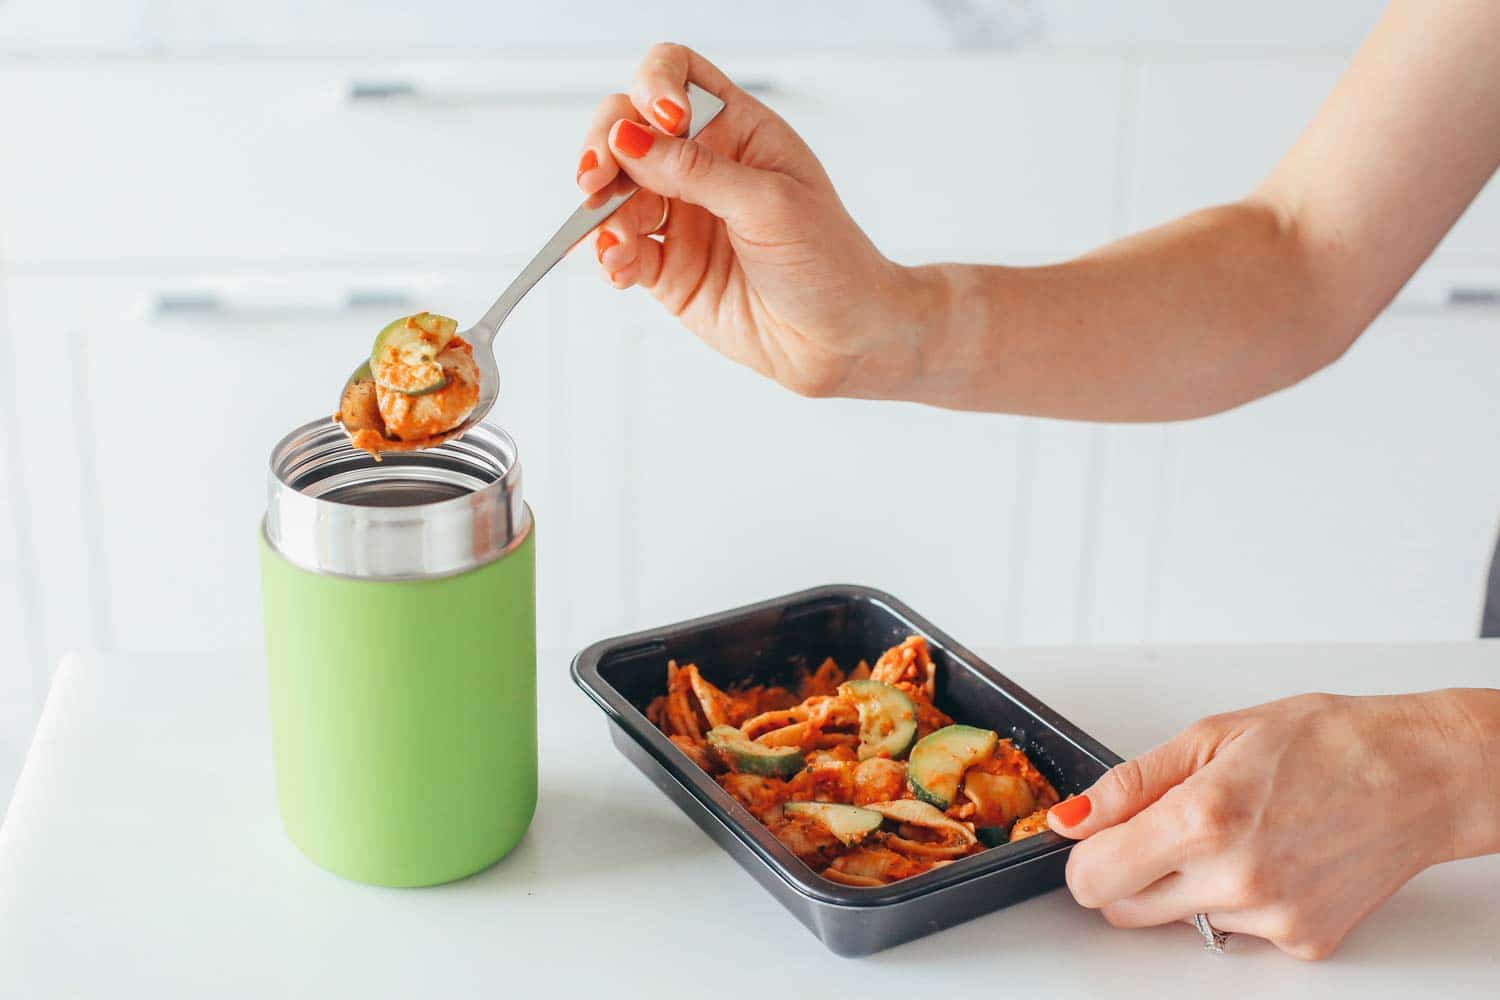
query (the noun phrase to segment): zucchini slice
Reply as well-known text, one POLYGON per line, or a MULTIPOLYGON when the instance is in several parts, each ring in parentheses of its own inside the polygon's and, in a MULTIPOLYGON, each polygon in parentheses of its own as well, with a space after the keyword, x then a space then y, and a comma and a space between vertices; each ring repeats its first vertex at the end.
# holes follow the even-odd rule
POLYGON ((913 747, 909 758, 908 779, 912 790, 916 797, 941 809, 947 809, 954 801, 964 769, 991 757, 999 739, 995 732, 964 725, 949 725, 926 736, 913 747))
POLYGON ((800 817, 809 819, 828 831, 847 847, 860 841, 880 827, 884 819, 881 813, 872 810, 846 804, 819 802, 788 802, 783 807, 783 815, 790 817, 800 817))
POLYGON ((916 741, 917 725, 916 709, 910 698, 898 689, 878 681, 865 679, 847 682, 840 687, 840 692, 854 702, 859 714, 859 737, 858 759, 862 761, 875 757, 898 759, 906 754, 916 741))
POLYGON ((739 729, 728 726, 716 726, 707 733, 707 740, 710 746, 731 769, 741 773, 771 777, 787 777, 801 770, 806 764, 802 753, 798 747, 770 747, 748 740, 739 729))
POLYGON ((424 312, 396 320, 384 327, 376 337, 371 354, 371 368, 379 384, 384 388, 403 392, 409 395, 421 395, 437 391, 446 386, 448 380, 436 357, 455 336, 456 323, 453 319, 424 312))
POLYGON ((988 847, 996 847, 1009 842, 1010 826, 982 826, 976 828, 975 832, 979 841, 988 847))

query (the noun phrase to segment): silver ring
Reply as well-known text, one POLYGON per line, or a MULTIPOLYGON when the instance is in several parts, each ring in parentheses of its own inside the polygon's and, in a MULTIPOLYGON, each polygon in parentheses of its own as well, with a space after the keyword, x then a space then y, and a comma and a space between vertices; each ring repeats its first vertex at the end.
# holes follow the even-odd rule
POLYGON ((663 232, 668 223, 670 214, 670 199, 663 197, 662 213, 658 223, 645 235, 657 235, 663 232))
POLYGON ((1206 913, 1196 913, 1193 918, 1194 925, 1202 936, 1205 950, 1217 954, 1225 954, 1224 945, 1230 935, 1228 932, 1221 931, 1213 927, 1206 913))

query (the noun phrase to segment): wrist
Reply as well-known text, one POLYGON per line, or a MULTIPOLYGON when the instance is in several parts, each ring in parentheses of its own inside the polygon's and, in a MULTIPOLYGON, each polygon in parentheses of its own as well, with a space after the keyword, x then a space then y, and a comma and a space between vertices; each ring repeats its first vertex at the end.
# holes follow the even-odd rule
POLYGON ((886 260, 879 274, 864 288, 865 311, 854 314, 863 332, 854 356, 834 395, 858 398, 931 402, 930 383, 938 366, 938 350, 949 295, 941 265, 905 266, 886 260))
POLYGON ((903 361, 893 395, 897 398, 956 408, 967 408, 972 398, 972 384, 981 366, 978 358, 970 356, 981 343, 973 331, 984 329, 984 323, 961 315, 980 306, 980 297, 964 266, 951 264, 936 264, 908 267, 893 265, 899 272, 894 284, 899 290, 891 314, 894 319, 891 335, 903 361))
POLYGON ((1441 790, 1443 801, 1443 822, 1448 834, 1436 863, 1500 852, 1500 689, 1473 688, 1440 690, 1418 695, 1425 707, 1429 735, 1427 741, 1432 779, 1441 790))

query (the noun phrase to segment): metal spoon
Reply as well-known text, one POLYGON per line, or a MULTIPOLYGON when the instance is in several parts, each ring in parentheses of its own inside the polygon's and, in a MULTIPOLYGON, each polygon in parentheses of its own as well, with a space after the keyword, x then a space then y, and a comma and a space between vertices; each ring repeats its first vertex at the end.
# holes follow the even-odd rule
MULTIPOLYGON (((423 440, 408 442, 391 441, 380 450, 399 451, 430 447, 458 437, 483 420, 498 399, 499 373, 494 354, 493 343, 501 325, 519 302, 579 241, 622 206, 639 190, 622 171, 615 181, 583 203, 503 292, 476 325, 458 334, 474 346, 474 358, 479 371, 479 399, 469 417, 458 427, 423 440)), ((695 136, 725 108, 722 100, 690 82, 686 87, 690 105, 689 139, 695 136)), ((373 378, 367 359, 353 371, 341 392, 341 403, 350 386, 373 378)))

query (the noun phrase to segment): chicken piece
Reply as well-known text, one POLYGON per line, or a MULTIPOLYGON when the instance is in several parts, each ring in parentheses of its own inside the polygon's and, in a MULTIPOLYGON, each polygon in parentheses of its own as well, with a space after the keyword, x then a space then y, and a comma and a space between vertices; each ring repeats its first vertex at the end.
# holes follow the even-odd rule
POLYGON ((791 799, 791 791, 786 782, 780 779, 732 772, 717 776, 718 783, 761 822, 771 828, 782 820, 781 806, 791 799))
POLYGON ((1009 739, 1000 739, 991 757, 969 769, 966 774, 977 772, 1018 778, 1026 784, 1034 801, 1032 809, 1047 809, 1059 802, 1059 796, 1051 784, 1024 753, 1009 739))
POLYGON ((843 846, 834 835, 821 825, 803 818, 783 817, 776 823, 770 825, 773 834, 801 860, 816 870, 833 860, 843 846))
POLYGON ((1029 815, 1017 820, 1010 830, 1009 841, 1014 842, 1048 831, 1049 827, 1047 821, 1047 809, 1039 809, 1029 815))
POLYGON ((857 732, 859 725, 858 709, 853 701, 841 695, 814 696, 807 699, 803 703, 808 711, 807 722, 820 730, 848 730, 857 732))
POLYGON ((845 854, 832 862, 822 874, 833 881, 856 886, 873 886, 886 884, 918 874, 929 869, 932 864, 911 859, 889 849, 877 846, 862 846, 845 854))
POLYGON ((822 759, 815 763, 809 762, 805 768, 787 781, 791 800, 830 802, 849 804, 854 797, 856 762, 822 759))
POLYGON ((857 738, 855 743, 842 742, 827 749, 818 749, 805 753, 806 766, 811 767, 820 763, 836 761, 854 763, 858 763, 857 738))
POLYGON ((460 338, 454 338, 432 363, 440 367, 448 382, 443 388, 422 394, 413 395, 391 386, 406 384, 405 372, 390 366, 382 367, 382 379, 369 378, 349 383, 344 390, 335 419, 344 426, 354 446, 370 453, 378 460, 383 452, 415 450, 435 446, 449 439, 472 411, 479 398, 479 372, 472 355, 472 346, 460 338))
POLYGON ((826 659, 814 672, 802 678, 799 687, 800 697, 804 700, 812 697, 833 695, 845 679, 845 674, 831 657, 826 659))
POLYGON ((859 763, 853 774, 853 804, 858 805, 895 800, 910 796, 907 784, 907 766, 905 762, 879 757, 874 757, 859 763))
POLYGON ((364 379, 347 383, 341 398, 338 412, 333 418, 342 424, 350 435, 357 438, 362 434, 373 433, 377 439, 384 440, 384 422, 380 412, 374 379, 364 379))
POLYGON ((909 682, 903 682, 892 685, 908 696, 916 709, 917 725, 917 739, 922 738, 937 730, 953 724, 954 720, 945 713, 938 709, 929 701, 922 688, 909 682))
POLYGON ((693 763, 706 772, 713 774, 721 770, 721 766, 715 757, 709 753, 705 744, 695 742, 685 736, 671 735, 667 738, 688 756, 693 763))
POLYGON ((436 356, 448 383, 436 391, 415 395, 382 385, 377 371, 376 393, 386 437, 405 442, 417 442, 443 434, 462 424, 477 404, 479 397, 479 369, 473 358, 473 346, 457 336, 436 356))
POLYGON ((885 651, 871 670, 871 679, 899 687, 903 682, 913 685, 922 692, 925 699, 929 704, 935 700, 935 666, 932 661, 926 640, 920 636, 910 636, 900 644, 885 651))
POLYGON ((667 732, 666 721, 666 708, 668 699, 666 695, 658 695, 650 701, 644 713, 648 721, 663 732, 667 732))
POLYGON ((1014 775, 988 773, 976 766, 966 770, 961 789, 962 801, 956 803, 947 813, 954 818, 968 820, 981 827, 1004 827, 1036 810, 1036 799, 1031 789, 1024 780, 1014 775))

